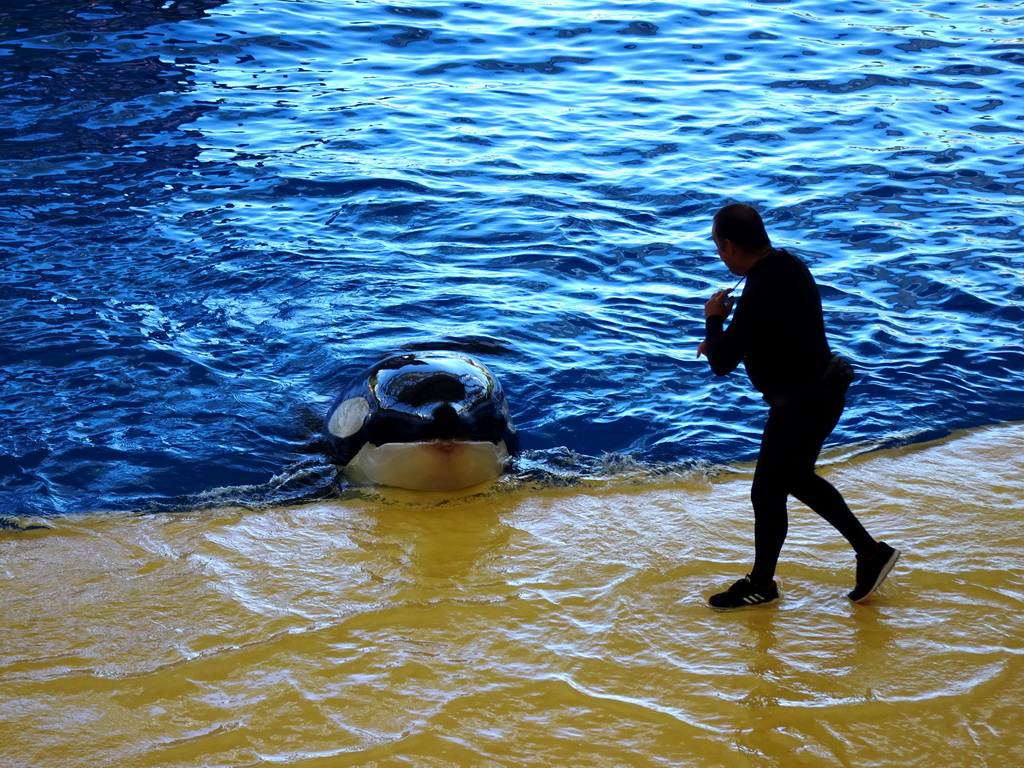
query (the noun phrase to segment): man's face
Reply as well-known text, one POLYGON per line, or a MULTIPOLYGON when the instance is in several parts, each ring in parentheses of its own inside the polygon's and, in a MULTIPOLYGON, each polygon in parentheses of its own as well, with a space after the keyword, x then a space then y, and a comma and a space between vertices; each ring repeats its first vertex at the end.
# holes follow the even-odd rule
POLYGON ((738 257, 738 252, 734 243, 727 239, 719 238, 715 227, 713 225, 712 232, 712 239, 715 243, 718 255, 727 268, 734 274, 738 276, 745 273, 741 270, 742 266, 738 257))

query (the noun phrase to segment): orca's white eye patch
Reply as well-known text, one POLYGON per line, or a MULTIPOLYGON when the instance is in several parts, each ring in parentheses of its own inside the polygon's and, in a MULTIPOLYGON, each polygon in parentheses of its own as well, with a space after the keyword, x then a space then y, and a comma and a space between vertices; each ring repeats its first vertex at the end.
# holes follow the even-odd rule
POLYGON ((346 438, 352 436, 361 428, 370 409, 367 399, 362 397, 353 397, 339 404, 335 409, 328 422, 328 431, 337 438, 346 438))

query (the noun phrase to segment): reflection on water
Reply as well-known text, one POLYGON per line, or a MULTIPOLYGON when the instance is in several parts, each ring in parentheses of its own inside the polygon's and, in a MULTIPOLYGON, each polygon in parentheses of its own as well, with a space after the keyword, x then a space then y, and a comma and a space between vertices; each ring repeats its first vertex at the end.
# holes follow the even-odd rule
POLYGON ((254 512, 231 509, 176 515, 100 515, 51 518, 48 530, 0 531, 0 631, 6 640, 0 678, 5 764, 38 768, 106 765, 171 766, 248 765, 283 761, 290 765, 852 765, 1014 765, 1024 758, 1017 721, 1024 607, 1018 511, 1024 506, 1024 430, 1018 425, 984 430, 939 443, 834 460, 829 470, 870 524, 907 553, 871 606, 855 607, 844 596, 853 578, 852 556, 825 523, 797 507, 779 576, 784 599, 774 607, 717 613, 704 605, 705 595, 744 569, 749 552, 748 473, 675 478, 656 484, 607 483, 561 490, 497 491, 456 500, 403 494, 254 512))
POLYGON ((659 467, 748 460, 755 450, 761 413, 738 375, 719 383, 693 355, 702 330, 701 303, 727 276, 707 240, 711 212, 734 197, 760 204, 777 241, 805 255, 821 284, 834 345, 854 359, 859 375, 835 442, 879 444, 1024 418, 1020 204, 1019 36, 1012 3, 911 6, 885 0, 863 5, 793 2, 383 5, 322 0, 28 1, 0 7, 0 222, 4 234, 0 329, 0 513, 196 508, 212 497, 236 504, 331 497, 338 491, 311 429, 350 375, 394 350, 432 345, 478 355, 502 380, 533 465, 559 473, 565 456, 579 456, 578 475, 607 453, 659 467))
POLYGON ((1014 4, 615 3, 387 5, 284 0, 28 0, 0 8, 0 206, 4 269, 0 271, 0 638, 0 764, 13 766, 468 765, 1024 765, 1019 729, 1024 586, 1019 524, 1024 436, 1019 425, 984 430, 941 444, 853 455, 867 447, 1023 417, 1019 36, 1014 4), (776 239, 805 255, 819 278, 835 345, 857 361, 859 376, 830 470, 871 527, 907 553, 871 607, 850 606, 851 556, 817 516, 795 513, 780 575, 785 600, 770 609, 715 614, 703 598, 743 572, 750 549, 746 467, 763 413, 739 379, 715 383, 694 359, 703 300, 725 277, 707 242, 709 213, 732 197, 761 203, 776 239), (341 381, 388 350, 436 347, 475 353, 501 377, 528 449, 514 477, 481 494, 452 499, 340 489, 312 434, 341 381), (75 513, 183 509, 183 514, 75 513))

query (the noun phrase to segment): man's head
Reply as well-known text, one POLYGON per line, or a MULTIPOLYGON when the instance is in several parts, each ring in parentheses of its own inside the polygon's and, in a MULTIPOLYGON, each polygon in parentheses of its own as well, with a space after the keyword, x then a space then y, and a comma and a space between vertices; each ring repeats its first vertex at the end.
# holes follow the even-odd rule
POLYGON ((772 247, 760 215, 753 207, 743 204, 735 203, 724 207, 717 212, 713 220, 712 237, 718 250, 719 255, 730 271, 737 275, 744 275, 767 250, 772 247))

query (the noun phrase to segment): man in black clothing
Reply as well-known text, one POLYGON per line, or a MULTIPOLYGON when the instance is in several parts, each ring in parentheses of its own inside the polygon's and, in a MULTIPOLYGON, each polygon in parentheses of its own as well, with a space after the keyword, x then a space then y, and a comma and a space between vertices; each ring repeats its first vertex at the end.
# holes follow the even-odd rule
POLYGON ((732 372, 742 360, 751 382, 770 406, 751 489, 755 523, 755 558, 751 573, 708 601, 715 608, 731 608, 770 602, 780 597, 774 577, 779 555, 788 531, 787 499, 790 494, 811 508, 839 531, 857 552, 856 586, 847 596, 856 603, 865 602, 883 581, 897 561, 900 552, 885 543, 875 541, 849 509, 839 491, 814 471, 822 445, 837 423, 845 404, 845 394, 853 377, 851 367, 842 357, 833 356, 826 340, 819 290, 805 264, 785 250, 773 248, 758 213, 748 205, 734 204, 721 209, 714 218, 712 236, 720 257, 732 273, 747 280, 729 328, 724 325, 734 303, 729 290, 717 291, 704 306, 706 335, 697 352, 706 355, 714 373, 721 376, 732 372))

